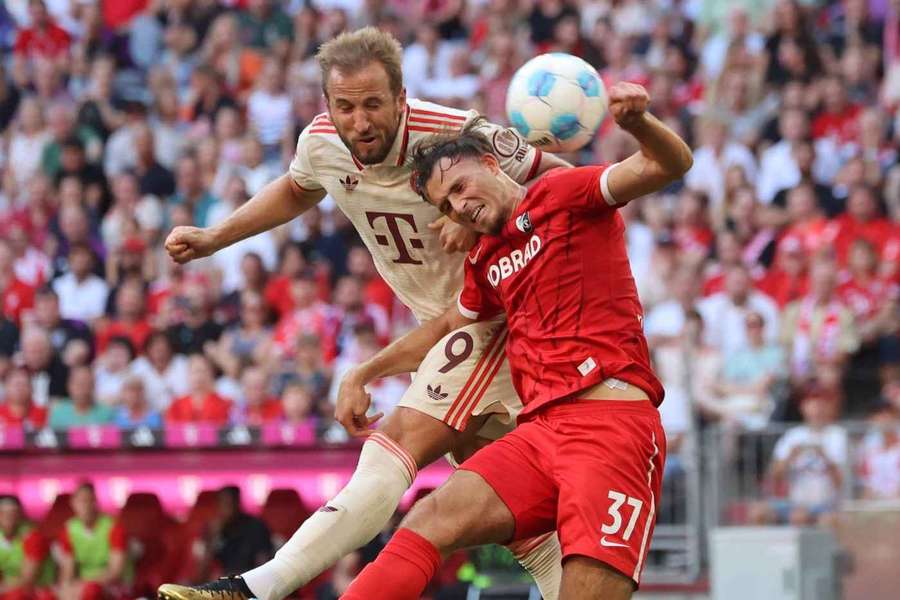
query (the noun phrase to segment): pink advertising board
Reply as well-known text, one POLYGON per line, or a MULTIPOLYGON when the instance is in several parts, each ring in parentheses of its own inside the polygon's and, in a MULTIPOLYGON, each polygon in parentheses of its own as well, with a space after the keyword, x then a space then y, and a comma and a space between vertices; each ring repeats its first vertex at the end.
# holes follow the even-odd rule
MULTIPOLYGON (((200 492, 232 484, 240 486, 245 510, 257 512, 271 490, 281 488, 295 489, 309 508, 313 509, 327 501, 348 481, 357 461, 359 450, 356 446, 326 449, 164 450, 58 453, 24 453, 0 455, 0 494, 15 494, 20 497, 30 518, 39 519, 46 513, 59 493, 70 492, 81 480, 88 479, 94 483, 103 509, 114 512, 123 505, 129 494, 139 492, 156 493, 166 510, 175 516, 184 516, 200 492)), ((438 487, 449 476, 451 469, 443 460, 420 472, 413 487, 404 498, 405 507, 420 489, 438 487)))

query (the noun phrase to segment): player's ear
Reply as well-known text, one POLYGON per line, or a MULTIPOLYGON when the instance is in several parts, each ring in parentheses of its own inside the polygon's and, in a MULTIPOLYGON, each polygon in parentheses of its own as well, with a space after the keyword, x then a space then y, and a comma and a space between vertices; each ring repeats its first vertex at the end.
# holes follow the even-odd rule
POLYGON ((482 164, 486 166, 492 173, 496 173, 500 171, 500 166, 496 156, 492 153, 486 153, 482 155, 481 160, 482 164))
POLYGON ((405 86, 403 86, 400 91, 398 95, 397 101, 401 109, 406 106, 407 98, 407 92, 405 86))

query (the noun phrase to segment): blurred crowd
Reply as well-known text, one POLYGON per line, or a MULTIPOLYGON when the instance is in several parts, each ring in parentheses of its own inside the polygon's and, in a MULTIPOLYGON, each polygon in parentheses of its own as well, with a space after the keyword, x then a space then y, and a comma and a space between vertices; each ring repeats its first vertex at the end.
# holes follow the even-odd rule
MULTIPOLYGON (((351 225, 329 199, 294 222, 182 267, 167 259, 161 243, 174 225, 214 226, 286 168, 301 130, 324 109, 315 52, 320 43, 347 29, 371 24, 392 32, 404 45, 404 78, 410 96, 477 110, 503 124, 506 87, 516 69, 535 53, 562 50, 593 63, 607 84, 625 79, 647 86, 655 113, 691 142, 696 162, 682 183, 624 208, 633 269, 645 311, 645 330, 667 393, 662 409, 674 470, 687 435, 717 423, 737 437, 782 422, 801 422, 776 447, 771 476, 801 490, 787 509, 770 503, 755 512, 760 520, 813 518, 838 502, 845 473, 854 471, 867 498, 900 498, 900 225, 900 3, 896 0, 472 0, 8 0, 0 6, 0 376, 0 424, 33 430, 113 423, 125 428, 191 422, 251 424, 313 422, 324 440, 344 439, 333 419, 334 386, 348 366, 365 359, 414 322, 380 277, 351 225), (841 419, 868 420, 872 429, 856 453, 848 451, 841 419)), ((591 146, 566 158, 576 163, 617 161, 636 149, 631 138, 607 122, 591 146)), ((395 377, 372 388, 376 410, 391 410, 407 381, 395 377)))

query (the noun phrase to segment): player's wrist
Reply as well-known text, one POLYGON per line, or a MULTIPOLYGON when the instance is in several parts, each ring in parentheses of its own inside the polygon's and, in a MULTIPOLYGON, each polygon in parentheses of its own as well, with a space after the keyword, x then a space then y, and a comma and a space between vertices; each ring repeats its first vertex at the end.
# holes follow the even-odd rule
POLYGON ((654 119, 649 111, 644 111, 637 115, 631 114, 624 116, 618 123, 619 127, 637 137, 653 125, 654 119))

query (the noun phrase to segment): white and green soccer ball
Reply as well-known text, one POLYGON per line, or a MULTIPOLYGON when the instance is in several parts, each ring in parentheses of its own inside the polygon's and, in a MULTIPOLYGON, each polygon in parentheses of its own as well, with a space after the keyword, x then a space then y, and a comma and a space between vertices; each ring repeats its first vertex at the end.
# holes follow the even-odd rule
POLYGON ((513 77, 507 92, 506 105, 507 114, 511 123, 530 144, 544 151, 555 152, 570 152, 581 148, 591 140, 606 115, 608 104, 605 87, 597 72, 590 64, 575 56, 563 53, 549 53, 535 57, 522 66, 513 77))

